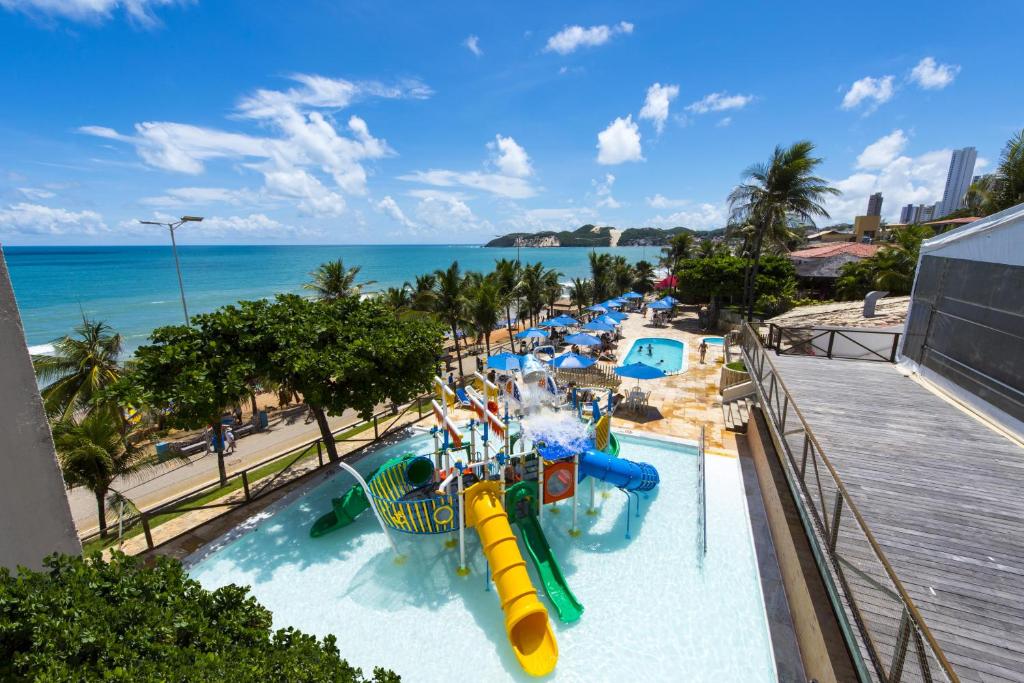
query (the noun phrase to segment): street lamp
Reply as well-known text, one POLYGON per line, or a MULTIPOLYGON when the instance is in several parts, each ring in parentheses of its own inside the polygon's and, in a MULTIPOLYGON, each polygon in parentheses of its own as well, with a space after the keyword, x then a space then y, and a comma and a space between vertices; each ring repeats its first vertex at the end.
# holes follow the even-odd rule
POLYGON ((186 301, 179 259, 176 248, 175 230, 187 222, 199 222, 203 221, 203 217, 195 216, 183 216, 177 222, 139 221, 142 224, 163 226, 168 228, 170 233, 172 244, 172 250, 174 255, 181 299, 184 314, 186 326, 189 326, 190 322, 186 301))

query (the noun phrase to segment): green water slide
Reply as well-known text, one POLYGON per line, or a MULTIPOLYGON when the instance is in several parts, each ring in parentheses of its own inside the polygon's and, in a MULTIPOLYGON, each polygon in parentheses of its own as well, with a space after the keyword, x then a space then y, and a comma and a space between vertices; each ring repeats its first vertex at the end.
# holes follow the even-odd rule
POLYGON ((548 598, 556 610, 561 621, 568 623, 576 622, 584 612, 584 607, 572 592, 542 530, 536 515, 538 496, 538 489, 536 481, 522 481, 510 487, 506 493, 506 509, 510 517, 520 528, 523 540, 532 559, 548 598))

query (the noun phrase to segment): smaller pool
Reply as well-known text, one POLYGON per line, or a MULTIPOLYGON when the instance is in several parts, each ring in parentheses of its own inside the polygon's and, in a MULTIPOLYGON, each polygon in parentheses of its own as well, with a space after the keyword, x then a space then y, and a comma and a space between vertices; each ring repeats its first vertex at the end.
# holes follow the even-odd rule
POLYGON ((621 364, 627 365, 639 362, 656 367, 667 373, 676 373, 686 369, 686 343, 681 341, 663 338, 641 338, 636 340, 621 364))
POLYGON ((724 345, 724 337, 706 337, 702 339, 706 344, 711 345, 715 345, 720 346, 724 345))

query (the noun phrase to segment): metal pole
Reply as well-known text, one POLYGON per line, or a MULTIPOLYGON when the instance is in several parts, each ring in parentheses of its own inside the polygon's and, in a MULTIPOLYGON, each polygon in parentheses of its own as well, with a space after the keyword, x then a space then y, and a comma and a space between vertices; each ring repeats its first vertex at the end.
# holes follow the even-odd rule
POLYGON ((578 489, 578 483, 579 453, 575 452, 573 460, 574 466, 573 475, 573 491, 572 504, 573 508, 572 513, 572 526, 569 532, 570 536, 578 536, 581 534, 577 524, 578 514, 577 507, 578 489))
POLYGON ((462 469, 457 462, 456 466, 459 467, 458 482, 459 510, 459 536, 460 562, 456 572, 459 576, 464 576, 470 573, 465 561, 465 504, 464 485, 462 469))
POLYGON ((534 450, 535 451, 538 462, 538 517, 539 522, 543 523, 544 497, 545 486, 544 479, 544 459, 535 448, 534 450))
POLYGON ((169 229, 172 242, 172 250, 174 255, 181 299, 185 320, 185 325, 190 326, 190 319, 187 307, 179 258, 176 248, 175 230, 177 226, 174 224, 168 224, 169 229))

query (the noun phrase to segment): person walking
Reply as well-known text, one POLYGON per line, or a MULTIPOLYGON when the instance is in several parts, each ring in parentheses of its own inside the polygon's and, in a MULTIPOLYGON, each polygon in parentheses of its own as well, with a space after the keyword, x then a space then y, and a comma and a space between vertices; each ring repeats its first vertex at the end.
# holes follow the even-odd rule
POLYGON ((225 453, 234 453, 236 448, 235 443, 235 437, 233 430, 230 426, 225 426, 224 431, 225 453))
POLYGON ((706 340, 702 340, 698 348, 699 354, 699 360, 701 364, 704 364, 706 355, 708 349, 708 345, 706 340))

